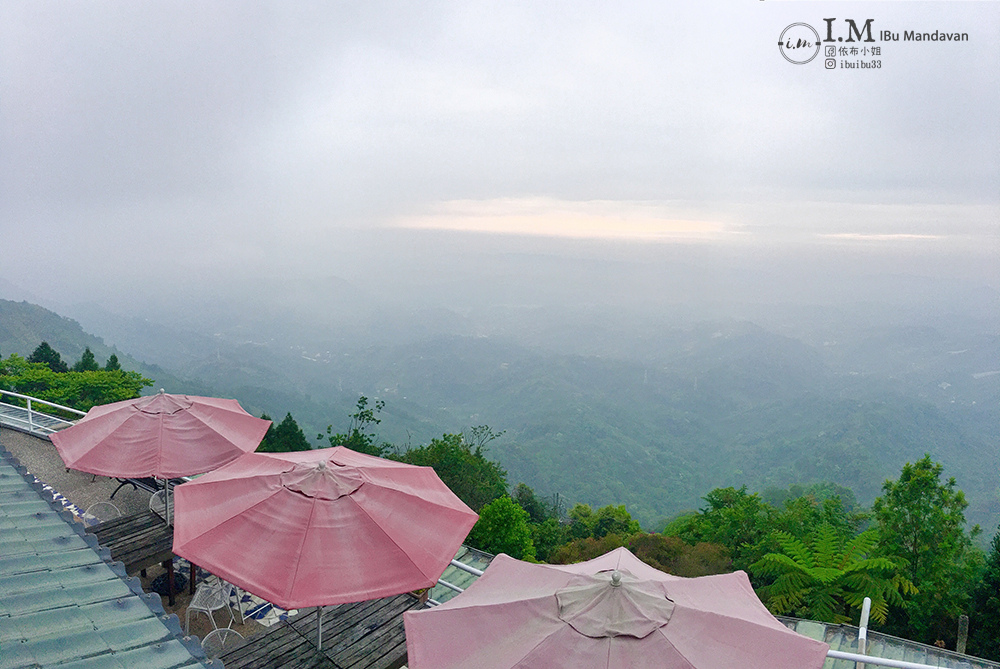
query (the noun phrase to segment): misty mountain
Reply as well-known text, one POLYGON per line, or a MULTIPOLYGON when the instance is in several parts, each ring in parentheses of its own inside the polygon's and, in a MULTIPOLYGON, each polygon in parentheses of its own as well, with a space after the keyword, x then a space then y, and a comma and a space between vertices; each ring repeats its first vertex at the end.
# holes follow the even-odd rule
MULTIPOLYGON (((869 320, 864 328, 825 329, 825 336, 789 336, 741 319, 653 325, 652 319, 618 338, 619 354, 560 353, 541 345, 528 345, 505 334, 443 334, 419 328, 407 339, 398 314, 395 335, 359 341, 346 335, 323 343, 321 332, 303 328, 301 342, 255 333, 267 328, 233 320, 225 331, 206 334, 79 307, 105 336, 172 371, 180 381, 170 390, 237 397, 249 411, 279 416, 290 410, 311 437, 329 424, 342 430, 359 394, 385 400, 379 438, 400 446, 424 443, 441 434, 483 424, 507 431, 489 452, 509 470, 511 483, 525 481, 539 492, 596 505, 623 503, 647 526, 700 503, 700 497, 716 486, 745 485, 755 490, 828 480, 852 488, 865 504, 877 495, 883 481, 926 452, 944 463, 971 500, 970 517, 989 526, 1000 518, 995 472, 1000 464, 995 446, 998 398, 998 338, 982 328, 945 328, 908 324, 904 317, 869 320)), ((50 340, 78 342, 66 352, 82 350, 80 325, 34 307, 2 311, 6 330, 25 327, 12 324, 18 318, 37 322, 32 333, 52 332, 50 340)), ((442 329, 487 329, 468 316, 452 312, 438 321, 442 329)), ((604 319, 609 334, 634 324, 623 314, 620 319, 604 319)), ((433 322, 441 308, 423 311, 423 322, 433 322)))
MULTIPOLYGON (((86 332, 78 322, 59 315, 42 307, 26 302, 16 302, 0 299, 0 355, 6 357, 13 353, 27 358, 42 341, 47 341, 71 367, 81 357, 87 346, 93 352, 98 363, 103 366, 112 353, 116 355, 123 369, 136 371, 143 375, 169 387, 178 387, 182 384, 177 378, 158 365, 145 363, 114 346, 107 346, 103 339, 86 332)), ((192 388, 201 388, 196 381, 184 384, 192 388)))

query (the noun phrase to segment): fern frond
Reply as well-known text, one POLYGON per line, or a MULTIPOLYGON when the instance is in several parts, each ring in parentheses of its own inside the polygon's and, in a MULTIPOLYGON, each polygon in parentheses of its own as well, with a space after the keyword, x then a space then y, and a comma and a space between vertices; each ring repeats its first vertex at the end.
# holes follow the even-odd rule
POLYGON ((786 532, 776 531, 774 536, 785 555, 789 556, 793 560, 808 569, 814 567, 814 563, 812 553, 803 542, 786 532))
POLYGON ((814 556, 816 566, 830 567, 837 561, 838 551, 841 543, 833 526, 828 523, 822 523, 813 533, 811 540, 814 556))
POLYGON ((809 571, 809 574, 814 578, 821 583, 826 584, 834 583, 843 576, 843 572, 839 569, 831 567, 817 567, 809 571))
POLYGON ((751 571, 762 576, 769 576, 798 571, 804 571, 803 566, 787 555, 776 553, 768 553, 759 560, 750 566, 751 571))

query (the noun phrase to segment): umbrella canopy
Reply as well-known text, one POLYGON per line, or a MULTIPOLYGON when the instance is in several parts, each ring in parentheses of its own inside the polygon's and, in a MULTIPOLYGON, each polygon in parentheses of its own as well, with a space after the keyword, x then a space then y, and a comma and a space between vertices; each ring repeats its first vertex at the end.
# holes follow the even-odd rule
POLYGON ((67 468, 112 477, 152 477, 171 478, 208 472, 258 447, 271 422, 259 419, 245 412, 236 400, 165 394, 161 391, 156 395, 93 407, 76 425, 50 435, 67 468))
POLYGON ((463 593, 433 609, 404 613, 409 665, 410 669, 468 667, 489 669, 549 667, 683 669, 806 669, 822 667, 829 646, 792 632, 773 617, 755 595, 744 572, 694 578, 674 577, 644 564, 623 547, 598 558, 573 565, 542 565, 525 563, 501 554, 491 563, 484 575, 463 593))
POLYGON ((479 517, 444 485, 433 470, 361 454, 344 447, 289 453, 251 453, 176 489, 174 552, 272 603, 287 609, 364 601, 434 586, 479 517))

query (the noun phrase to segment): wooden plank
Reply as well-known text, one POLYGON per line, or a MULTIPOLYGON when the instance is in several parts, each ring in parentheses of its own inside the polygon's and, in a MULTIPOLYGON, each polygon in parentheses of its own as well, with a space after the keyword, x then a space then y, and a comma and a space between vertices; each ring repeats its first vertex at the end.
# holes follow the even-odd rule
POLYGON ((406 655, 406 647, 405 632, 401 618, 377 629, 346 649, 334 658, 336 663, 345 669, 385 668, 393 666, 397 667, 405 663, 406 655))
MULTIPOLYGON (((142 512, 109 520, 92 527, 88 527, 86 531, 90 533, 116 536, 129 531, 129 528, 149 526, 153 518, 159 518, 153 512, 148 510, 142 512)), ((160 519, 161 524, 164 522, 160 519)))
MULTIPOLYGON (((407 594, 356 603, 339 605, 328 609, 323 619, 324 651, 329 640, 332 648, 342 638, 361 638, 366 628, 374 628, 418 602, 415 598, 407 594)), ((301 619, 293 618, 289 622, 309 638, 315 639, 317 634, 317 618, 313 615, 315 608, 310 615, 301 619)))
POLYGON ((167 525, 162 527, 131 525, 127 527, 118 528, 116 532, 94 532, 95 536, 102 545, 119 548, 137 543, 149 543, 157 538, 168 537, 172 536, 172 531, 167 525))
POLYGON ((376 627, 367 627, 364 635, 354 639, 334 656, 336 663, 346 669, 362 669, 366 667, 385 669, 402 666, 406 659, 406 647, 405 632, 402 613, 422 605, 416 598, 409 597, 410 601, 397 600, 380 612, 380 616, 390 614, 389 618, 381 621, 376 627))
MULTIPOLYGON (((324 633, 324 646, 323 650, 340 664, 344 664, 340 659, 340 654, 349 654, 351 648, 376 631, 381 627, 389 625, 406 610, 406 607, 387 605, 372 612, 354 624, 341 630, 337 635, 328 638, 324 633)), ((398 619, 401 625, 401 618, 398 619)))
POLYGON ((170 582, 169 604, 174 605, 174 595, 172 559, 173 528, 162 521, 160 517, 150 511, 146 511, 110 521, 87 529, 89 533, 94 534, 100 544, 109 549, 112 559, 123 563, 127 573, 133 574, 157 563, 163 563, 167 566, 170 582))
POLYGON ((172 558, 173 529, 151 510, 106 522, 86 530, 96 536, 99 543, 111 551, 112 558, 125 564, 127 572, 131 573, 172 558))
POLYGON ((317 633, 318 613, 315 608, 300 613, 287 622, 276 625, 264 633, 249 639, 241 646, 225 654, 220 658, 228 669, 274 669, 287 667, 291 669, 361 669, 365 667, 376 669, 397 669, 406 661, 405 633, 402 616, 403 612, 422 606, 420 600, 408 594, 393 597, 331 607, 324 617, 323 652, 318 652, 315 645, 317 633))
MULTIPOLYGON (((371 600, 364 602, 338 605, 327 609, 323 617, 323 625, 324 639, 334 639, 384 606, 384 600, 371 600)), ((289 624, 305 636, 312 639, 317 639, 317 632, 318 618, 316 609, 312 609, 307 616, 297 616, 289 620, 289 624)))
POLYGON ((134 543, 123 545, 117 544, 107 545, 112 555, 113 559, 121 561, 125 564, 127 572, 132 573, 140 569, 172 558, 172 537, 154 536, 143 537, 134 543))
POLYGON ((241 646, 222 656, 225 666, 249 669, 261 669, 286 666, 308 666, 312 661, 312 657, 317 655, 315 646, 293 628, 285 623, 278 623, 262 634, 250 638, 241 646))
POLYGON ((303 669, 325 667, 336 669, 335 665, 316 650, 315 645, 286 624, 280 623, 263 635, 250 638, 246 644, 224 655, 220 658, 228 669, 279 669, 287 667, 293 669, 303 669))

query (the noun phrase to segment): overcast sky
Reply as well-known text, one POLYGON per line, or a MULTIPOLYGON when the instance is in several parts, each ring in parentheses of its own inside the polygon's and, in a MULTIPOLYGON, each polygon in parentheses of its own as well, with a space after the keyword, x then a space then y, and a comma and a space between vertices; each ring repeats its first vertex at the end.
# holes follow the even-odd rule
POLYGON ((750 0, 682 4, 657 2, 139 2, 4 0, 0 6, 0 218, 4 248, 0 277, 42 293, 95 291, 134 280, 145 286, 220 272, 338 274, 339 267, 388 264, 415 239, 515 239, 527 249, 557 239, 626 240, 642 245, 799 246, 844 254, 862 248, 903 256, 967 257, 984 279, 995 283, 1000 262, 1000 2, 781 2, 750 0), (828 71, 822 54, 807 65, 791 64, 779 53, 778 38, 788 25, 803 21, 823 33, 829 17, 844 36, 846 18, 872 22, 880 55, 849 55, 828 71), (968 42, 905 42, 903 32, 968 32, 968 42), (880 67, 845 69, 842 62, 863 60, 880 67), (880 40, 882 29, 899 35, 899 42, 880 40))

